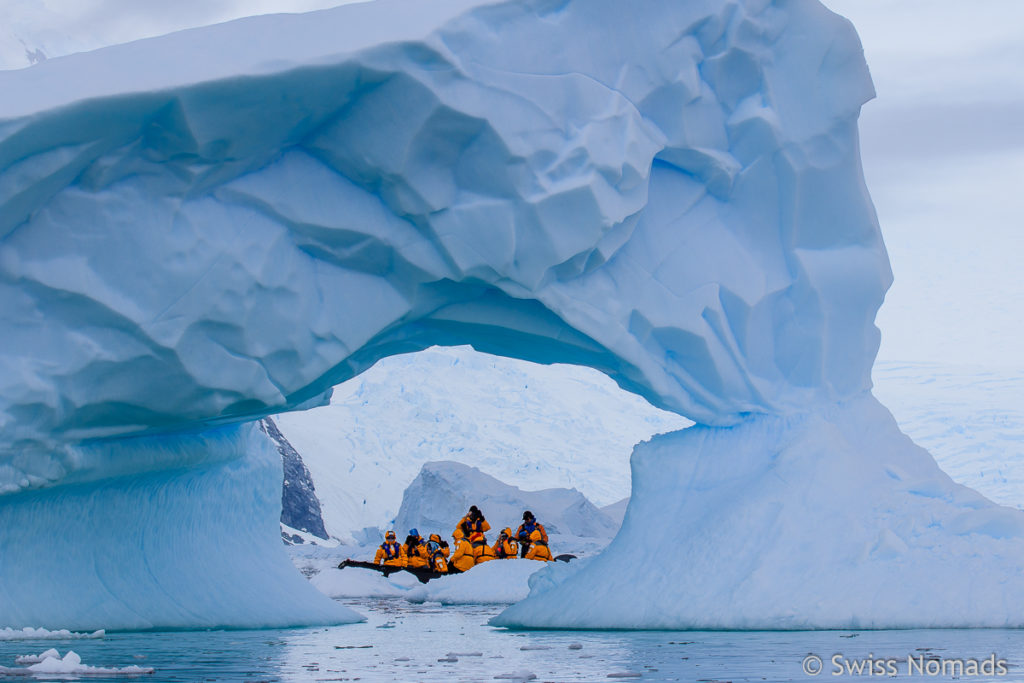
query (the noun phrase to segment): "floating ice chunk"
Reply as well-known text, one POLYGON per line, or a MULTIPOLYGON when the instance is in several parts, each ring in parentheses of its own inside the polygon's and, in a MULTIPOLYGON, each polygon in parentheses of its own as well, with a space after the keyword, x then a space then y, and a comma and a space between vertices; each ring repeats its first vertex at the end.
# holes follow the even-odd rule
POLYGON ((532 574, 544 568, 548 564, 556 564, 522 559, 510 559, 489 561, 476 566, 466 572, 433 580, 424 586, 421 591, 416 588, 405 597, 412 602, 432 601, 446 605, 463 604, 511 604, 523 599, 530 593, 529 580, 532 574))
POLYGON ((522 670, 514 672, 506 673, 495 675, 494 679, 518 681, 527 681, 534 680, 538 677, 533 673, 527 670, 522 670))
POLYGON ((375 571, 359 568, 348 568, 341 570, 331 568, 320 572, 310 579, 311 583, 321 592, 332 598, 388 598, 405 597, 410 590, 396 583, 393 579, 397 578, 397 574, 387 578, 375 571))
POLYGON ((38 655, 20 655, 15 658, 16 663, 24 665, 39 663, 48 658, 60 658, 59 651, 53 648, 51 648, 38 655))
POLYGON ((94 676, 132 676, 145 675, 155 673, 153 668, 134 665, 123 667, 100 667, 82 664, 80 656, 71 649, 62 658, 56 649, 50 649, 37 656, 31 655, 17 657, 16 662, 24 664, 31 664, 25 668, 16 668, 0 667, 0 673, 9 676, 71 675, 94 676))
POLYGON ((0 641, 44 640, 96 639, 105 637, 105 630, 101 629, 91 632, 74 632, 64 629, 50 631, 44 628, 25 627, 21 629, 14 629, 7 627, 0 630, 0 641))

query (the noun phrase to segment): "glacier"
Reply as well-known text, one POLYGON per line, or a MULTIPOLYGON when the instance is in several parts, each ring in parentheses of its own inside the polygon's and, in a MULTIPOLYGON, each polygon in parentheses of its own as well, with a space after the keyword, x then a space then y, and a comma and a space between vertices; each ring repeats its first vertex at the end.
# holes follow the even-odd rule
POLYGON ((873 320, 893 277, 858 159, 857 115, 874 91, 854 28, 814 0, 585 1, 381 0, 307 14, 255 17, 56 59, 0 76, 0 493, 0 626, 127 629, 339 623, 359 618, 288 572, 278 537, 281 473, 273 449, 255 437, 254 419, 326 403, 332 387, 391 355, 455 344, 533 362, 589 365, 655 405, 695 420, 697 426, 643 443, 634 450, 632 494, 622 529, 605 554, 563 577, 553 576, 495 620, 507 626, 666 628, 770 628, 1021 625, 1024 517, 955 484, 903 435, 869 390, 879 334, 873 320), (680 539, 666 564, 657 543, 667 532, 680 539))

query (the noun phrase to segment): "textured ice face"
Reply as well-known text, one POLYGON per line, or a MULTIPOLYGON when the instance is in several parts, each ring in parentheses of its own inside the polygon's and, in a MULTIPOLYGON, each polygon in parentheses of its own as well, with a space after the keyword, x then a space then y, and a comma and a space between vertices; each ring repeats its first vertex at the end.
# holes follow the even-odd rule
POLYGON ((47 62, 31 69, 0 74, 0 309, 5 343, 0 351, 0 435, 6 451, 0 485, 7 489, 53 481, 76 465, 58 451, 64 442, 250 418, 295 407, 388 355, 451 342, 534 361, 591 364, 655 403, 707 424, 730 424, 749 412, 789 413, 866 390, 878 336, 872 321, 891 275, 859 167, 855 118, 872 88, 853 28, 817 4, 720 1, 630 3, 601 1, 374 3, 300 16, 261 17, 47 62))
MULTIPOLYGON (((0 546, 20 549, 0 559, 15 568, 0 602, 0 624, 121 628, 316 623, 357 618, 310 598, 308 586, 288 584, 277 534, 277 505, 280 477, 245 428, 204 429, 306 406, 384 356, 452 343, 527 360, 591 365, 656 404, 708 425, 735 425, 753 412, 777 421, 865 393, 879 335, 872 321, 890 280, 888 262, 861 175, 855 121, 872 87, 853 28, 815 2, 773 3, 762 0, 377 1, 308 15, 260 17, 55 60, 0 76, 0 488, 0 546), (57 534, 50 552, 73 563, 38 561, 19 540, 59 526, 75 519, 74 533, 57 534), (64 600, 46 586, 86 586, 64 600)), ((636 490, 634 502, 655 507, 664 493, 636 490)))

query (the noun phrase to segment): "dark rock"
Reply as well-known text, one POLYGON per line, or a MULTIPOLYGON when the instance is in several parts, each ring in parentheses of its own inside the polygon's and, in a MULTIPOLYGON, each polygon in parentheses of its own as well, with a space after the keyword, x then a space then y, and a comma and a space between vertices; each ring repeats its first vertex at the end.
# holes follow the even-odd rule
MULTIPOLYGON (((282 524, 322 539, 327 540, 328 536, 323 522, 321 508, 310 473, 299 454, 283 435, 271 417, 260 420, 261 428, 275 444, 282 458, 284 471, 284 480, 282 494, 282 524)), ((282 532, 283 541, 289 544, 303 543, 302 538, 294 534, 290 535, 282 532)))

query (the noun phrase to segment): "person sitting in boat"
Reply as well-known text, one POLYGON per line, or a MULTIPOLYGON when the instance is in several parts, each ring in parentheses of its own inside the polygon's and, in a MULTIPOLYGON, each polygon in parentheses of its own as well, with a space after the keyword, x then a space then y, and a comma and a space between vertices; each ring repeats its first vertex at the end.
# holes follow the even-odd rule
POLYGON ((497 540, 493 548, 496 558, 501 559, 514 559, 518 556, 519 548, 517 541, 513 538, 511 529, 507 527, 501 531, 497 540))
POLYGON ((545 561, 554 561, 548 545, 547 540, 542 537, 539 529, 534 529, 530 535, 530 546, 525 556, 525 559, 545 561))
POLYGON ((434 571, 440 573, 449 573, 449 568, 448 560, 449 552, 449 547, 447 543, 441 540, 438 534, 431 534, 426 544, 429 556, 429 567, 434 571))
POLYGON ((464 537, 468 538, 471 534, 476 532, 483 533, 489 530, 490 526, 480 510, 474 505, 469 508, 469 512, 459 522, 453 534, 456 540, 464 537))
POLYGON ((397 542, 396 535, 392 529, 386 532, 384 543, 380 545, 376 551, 374 562, 376 564, 391 567, 405 567, 406 563, 406 552, 404 546, 397 542))
POLYGON ((440 551, 446 559, 450 556, 451 550, 447 541, 442 540, 439 534, 430 534, 428 541, 428 549, 433 555, 433 552, 440 551))
POLYGON ((539 531, 541 540, 547 545, 548 541, 548 535, 543 525, 538 522, 532 512, 528 510, 523 512, 523 523, 517 528, 516 537, 520 545, 520 556, 525 558, 529 550, 531 543, 531 536, 534 531, 539 531))
POLYGON ((411 568, 427 568, 430 563, 430 555, 423 538, 419 534, 416 528, 410 530, 403 547, 406 557, 406 567, 411 568))
POLYGON ((480 564, 484 562, 496 559, 494 549, 487 543, 485 535, 481 532, 473 532, 469 538, 470 543, 476 564, 480 564))
POLYGON ((449 564, 450 572, 453 568, 459 572, 464 572, 476 565, 475 559, 472 546, 469 541, 465 536, 459 537, 453 534, 456 542, 455 550, 451 556, 449 564))

